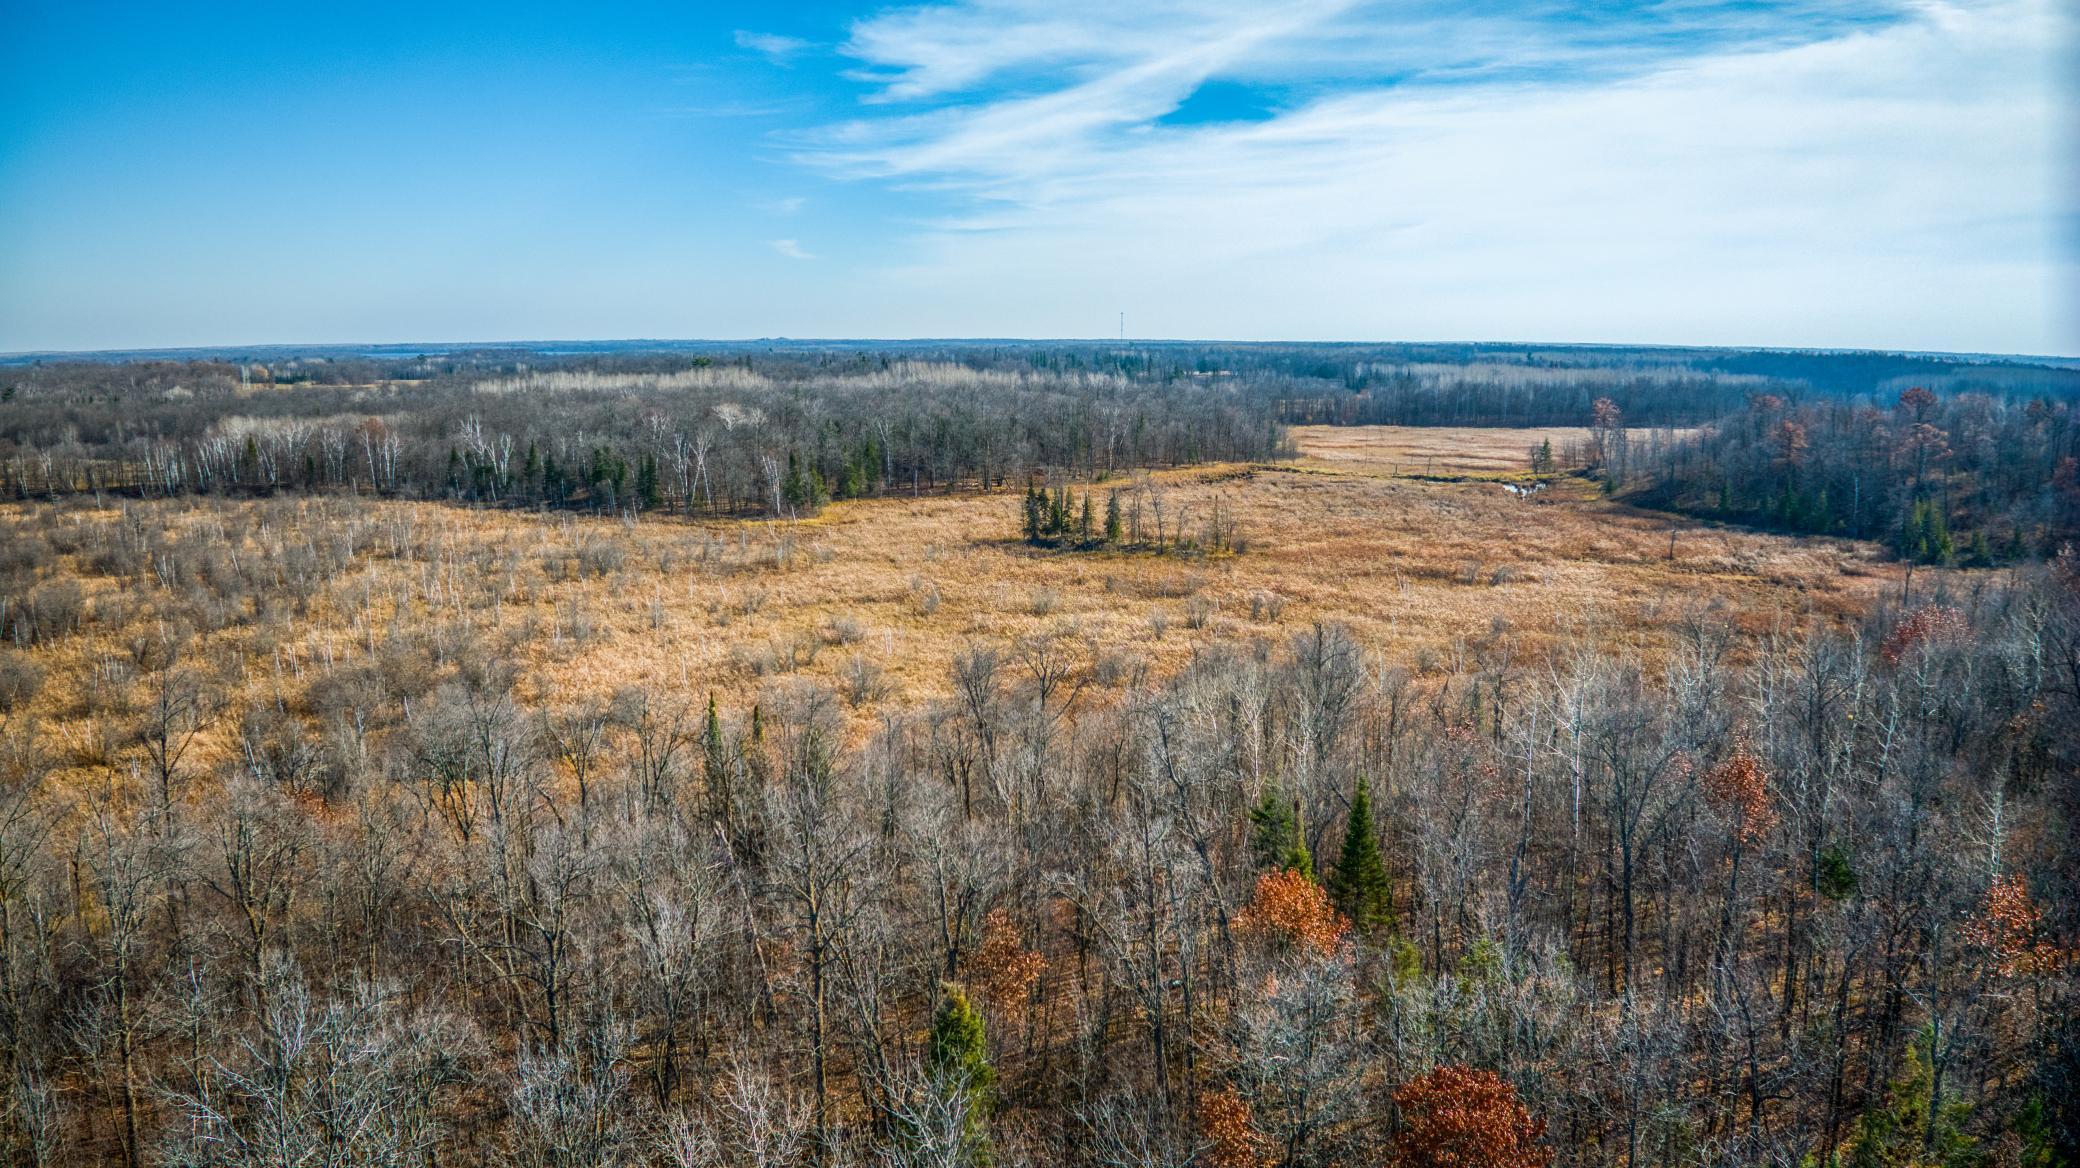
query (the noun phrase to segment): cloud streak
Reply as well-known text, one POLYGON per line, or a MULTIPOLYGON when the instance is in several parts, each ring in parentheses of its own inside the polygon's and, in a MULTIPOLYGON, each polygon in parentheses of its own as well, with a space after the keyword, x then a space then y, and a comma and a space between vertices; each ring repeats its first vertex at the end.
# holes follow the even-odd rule
POLYGON ((735 43, 740 47, 759 53, 776 62, 785 63, 811 47, 810 42, 795 37, 744 30, 737 30, 734 35, 735 43))
POLYGON ((932 189, 950 207, 913 239, 915 258, 886 277, 985 333, 1015 306, 998 283, 1016 272, 1035 332, 1102 315, 1094 298, 1116 300, 1160 335, 1513 337, 2076 350, 2057 290, 2074 272, 2059 238, 2055 143, 2062 110, 2052 51, 2073 29, 2053 0, 1822 6, 1658 5, 1600 21, 1561 21, 1538 8, 1473 17, 1418 5, 1389 11, 1332 0, 1278 8, 1210 0, 1154 7, 980 1, 898 11, 857 24, 844 48, 875 87, 863 115, 796 137, 798 159, 833 174, 932 189), (1264 120, 1184 126, 1157 123, 1210 79, 1279 87, 1289 98, 1264 120))

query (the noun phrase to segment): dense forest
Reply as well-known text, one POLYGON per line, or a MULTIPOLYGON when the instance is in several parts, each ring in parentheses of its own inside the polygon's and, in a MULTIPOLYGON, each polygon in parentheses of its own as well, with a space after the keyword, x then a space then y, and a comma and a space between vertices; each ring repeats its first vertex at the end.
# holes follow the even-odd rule
POLYGON ((828 499, 994 486, 1049 468, 1090 476, 1135 467, 1271 457, 1280 451, 1278 427, 1231 390, 1092 372, 859 358, 833 365, 780 362, 767 370, 742 362, 631 360, 628 367, 516 368, 491 376, 466 363, 438 372, 417 362, 394 368, 349 363, 318 380, 302 365, 277 371, 213 363, 45 366, 16 387, 0 415, 0 492, 19 497, 99 491, 151 495, 345 489, 397 496, 591 509, 798 514, 828 499))
POLYGON ((1940 396, 1925 387, 1908 387, 1888 407, 1832 400, 1794 406, 1776 395, 1758 394, 1740 412, 1705 426, 1691 442, 1666 443, 1630 456, 1616 477, 1636 476, 1630 497, 1645 504, 1789 531, 1882 540, 1913 562, 1981 566, 2052 555, 2080 536, 2080 434, 2070 402, 2010 401, 1982 394, 1940 396))
MULTIPOLYGON (((999 485, 1042 470, 1088 477, 1135 467, 1277 457, 1281 423, 1588 426, 1598 401, 1609 401, 1631 427, 1694 426, 1744 414, 1755 399, 1834 415, 1796 421, 1824 445, 1859 405, 1885 407, 1912 385, 1984 414, 2034 401, 2065 407, 2080 396, 2080 370, 2057 362, 1761 351, 1416 345, 1223 346, 1167 343, 1126 346, 973 342, 935 346, 689 346, 577 352, 496 349, 427 354, 261 351, 224 359, 29 362, 0 367, 0 496, 103 491, 152 494, 342 490, 505 504, 795 514, 819 500, 999 485)), ((1770 514, 1783 484, 1756 485, 1743 467, 1721 512, 1750 519, 1770 514)), ((1870 531, 1863 503, 1829 497, 1827 530, 1870 531)), ((1955 419, 1991 441, 1993 420, 1955 419)), ((1810 502, 1779 521, 1813 524, 1810 502)), ((1968 502, 1968 526, 1988 507, 1968 502)))

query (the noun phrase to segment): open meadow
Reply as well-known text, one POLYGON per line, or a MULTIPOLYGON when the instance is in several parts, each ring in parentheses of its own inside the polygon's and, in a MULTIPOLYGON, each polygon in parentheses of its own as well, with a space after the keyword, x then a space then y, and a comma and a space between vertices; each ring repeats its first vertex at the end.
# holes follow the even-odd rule
MULTIPOLYGON (((1579 466, 1588 461, 1593 438, 1591 429, 1582 426, 1516 427, 1352 425, 1346 426, 1312 425, 1290 427, 1289 433, 1300 458, 1298 465, 1368 475, 1394 477, 1474 477, 1519 478, 1532 475, 1532 453, 1546 446, 1561 466, 1579 466)), ((1673 441, 1687 437, 1694 431, 1679 428, 1657 431, 1631 430, 1627 438, 1638 443, 1658 437, 1673 441)))
MULTIPOLYGON (((62 554, 61 575, 81 584, 80 634, 29 655, 50 677, 36 710, 56 734, 80 736, 100 707, 95 693, 148 641, 173 637, 184 659, 222 675, 237 709, 280 702, 304 711, 337 671, 412 646, 431 663, 481 654, 510 666, 530 702, 643 688, 741 709, 763 692, 812 684, 844 697, 860 734, 886 713, 950 696, 956 656, 978 646, 1050 645, 1088 698, 1170 677, 1189 659, 1219 648, 1271 649, 1317 621, 1344 625, 1381 665, 1432 679, 1464 674, 1499 657, 1533 669, 1572 645, 1659 661, 1695 619, 1724 621, 1751 635, 1817 620, 1849 626, 1900 588, 1903 570, 1866 543, 1779 537, 1633 510, 1566 479, 1550 493, 1520 499, 1493 483, 1398 480, 1382 470, 1418 449, 1455 473, 1514 469, 1504 454, 1536 431, 1453 430, 1412 439, 1398 427, 1368 427, 1353 435, 1298 431, 1301 460, 1147 473, 1087 488, 1100 499, 1114 492, 1184 529, 1219 506, 1236 528, 1236 552, 1079 551, 1029 547, 1018 539, 1015 495, 1005 491, 837 502, 807 520, 701 522, 660 514, 633 519, 334 497, 13 506, 4 511, 15 555, 62 554)), ((198 764, 235 750, 235 715, 198 742, 198 764)))

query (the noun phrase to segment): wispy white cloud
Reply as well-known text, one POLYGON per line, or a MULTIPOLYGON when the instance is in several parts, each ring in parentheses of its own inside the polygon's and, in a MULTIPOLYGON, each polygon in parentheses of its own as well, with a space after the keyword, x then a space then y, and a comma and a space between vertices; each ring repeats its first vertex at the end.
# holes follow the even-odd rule
POLYGON ((774 250, 781 255, 791 259, 800 260, 812 260, 816 258, 813 254, 806 251, 795 238, 782 238, 769 241, 774 250))
POLYGON ((760 119, 802 115, 809 107, 809 103, 795 98, 763 101, 721 100, 712 102, 685 104, 658 108, 650 115, 664 119, 760 119))
POLYGON ((736 30, 734 39, 737 46, 760 53, 777 62, 784 63, 811 47, 811 43, 802 39, 788 36, 744 30, 736 30))
POLYGON ((791 216, 797 214, 808 201, 802 196, 788 196, 760 201, 755 205, 766 213, 778 216, 791 216))
POLYGON ((1095 296, 1127 306, 1151 335, 1513 337, 2065 349, 2080 346, 2054 297, 2074 266, 2057 237, 2061 93, 2052 54, 2074 25, 2055 0, 1847 4, 1776 11, 1745 5, 1656 5, 1593 36, 1526 18, 1467 18, 1418 6, 1390 11, 1327 0, 1275 8, 1237 0, 1189 0, 1154 6, 983 0, 898 11, 856 25, 846 46, 883 106, 802 139, 801 158, 842 175, 934 187, 954 203, 915 239, 915 261, 886 276, 978 332, 1001 332, 1013 313, 1047 333, 1091 315, 1095 296), (1299 96, 1262 121, 1176 126, 1158 122, 1208 79, 1240 77, 1295 87, 1299 96), (1353 77, 1351 45, 1392 45, 1393 76, 1353 77), (1421 22, 1450 53, 1395 39, 1421 22))

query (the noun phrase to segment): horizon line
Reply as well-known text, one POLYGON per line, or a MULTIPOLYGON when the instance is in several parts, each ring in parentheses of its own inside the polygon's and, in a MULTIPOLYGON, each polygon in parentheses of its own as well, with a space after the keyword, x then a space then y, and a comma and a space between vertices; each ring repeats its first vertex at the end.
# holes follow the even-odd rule
POLYGON ((506 339, 502 340, 267 342, 149 346, 70 350, 46 349, 0 352, 0 363, 15 364, 41 360, 114 361, 186 354, 200 355, 266 351, 301 354, 354 349, 372 357, 400 357, 486 350, 542 351, 562 345, 640 349, 646 346, 696 346, 722 349, 791 346, 823 347, 856 345, 1155 346, 1189 345, 1251 347, 1467 346, 1471 347, 1753 352, 1829 355, 1856 354, 2011 362, 2080 362, 2080 354, 2016 353, 1846 345, 1700 344, 1666 342, 1579 341, 1515 339, 1416 338, 1239 340, 1214 337, 1003 337, 981 336, 848 337, 796 337, 778 335, 740 338, 670 337, 506 339))

